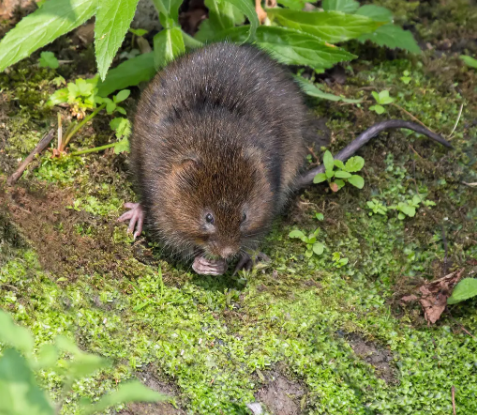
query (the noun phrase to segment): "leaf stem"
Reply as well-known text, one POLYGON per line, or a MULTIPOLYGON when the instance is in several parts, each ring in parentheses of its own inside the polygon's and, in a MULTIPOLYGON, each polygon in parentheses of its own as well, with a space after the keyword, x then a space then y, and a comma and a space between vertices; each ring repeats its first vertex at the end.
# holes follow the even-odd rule
POLYGON ((76 156, 90 153, 102 151, 112 147, 116 146, 117 143, 111 143, 106 145, 105 145, 89 149, 82 150, 74 152, 71 153, 72 156, 76 156))
POLYGON ((76 126, 72 131, 68 133, 64 140, 62 151, 65 148, 75 133, 79 131, 84 125, 97 115, 100 111, 106 107, 106 104, 103 104, 100 106, 87 117, 86 117, 78 124, 76 126))

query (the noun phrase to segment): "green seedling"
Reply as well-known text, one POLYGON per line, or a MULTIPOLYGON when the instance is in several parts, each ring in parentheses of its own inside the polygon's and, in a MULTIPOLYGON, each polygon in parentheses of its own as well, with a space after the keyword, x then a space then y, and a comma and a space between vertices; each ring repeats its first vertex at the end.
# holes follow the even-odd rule
POLYGON ((334 252, 332 255, 333 266, 336 268, 341 268, 346 265, 348 264, 349 260, 348 258, 341 258, 341 254, 338 252, 334 252))
POLYGON ((290 232, 289 237, 299 239, 306 244, 306 249, 305 256, 310 259, 314 254, 317 255, 321 255, 323 252, 325 247, 323 243, 317 241, 317 237, 321 229, 317 228, 313 233, 308 236, 306 236, 303 232, 299 230, 295 230, 290 232))
POLYGON ((379 94, 373 90, 372 94, 377 104, 370 107, 369 109, 376 112, 378 115, 382 114, 386 111, 384 107, 384 106, 392 103, 396 100, 395 99, 389 96, 389 91, 388 90, 384 90, 383 92, 382 90, 379 94))
POLYGON ((331 153, 327 150, 324 154, 323 161, 325 169, 325 173, 320 173, 316 175, 313 182, 316 184, 327 181, 332 191, 336 192, 346 185, 344 184, 347 182, 360 189, 362 189, 364 185, 364 180, 361 176, 350 174, 359 171, 364 167, 364 160, 362 157, 356 156, 349 159, 345 164, 340 160, 334 159, 331 153))
POLYGON ((47 52, 42 52, 40 56, 39 63, 40 67, 48 67, 53 69, 57 69, 59 67, 59 63, 53 52, 49 52, 45 51, 47 52))
POLYGON ((387 208, 383 203, 376 199, 372 199, 372 201, 368 201, 367 204, 368 208, 372 210, 369 212, 369 216, 371 216, 374 214, 386 215, 388 209, 387 208))
POLYGON ((324 220, 324 216, 323 213, 316 213, 315 217, 317 220, 322 221, 324 220))
MULTIPOLYGON (((111 98, 99 96, 97 87, 98 77, 89 79, 85 80, 80 78, 73 82, 68 83, 66 87, 58 90, 50 96, 47 104, 50 106, 65 104, 69 106, 73 115, 78 119, 71 123, 64 134, 64 137, 58 145, 58 153, 62 153, 74 135, 85 125, 104 109, 108 115, 112 115, 116 112, 126 116, 126 110, 118 104, 127 99, 130 95, 130 91, 126 89, 120 91, 111 98), (93 111, 88 115, 86 115, 88 111, 93 111)), ((117 117, 112 120, 110 124, 112 130, 115 132, 117 139, 121 141, 103 146, 74 153, 75 155, 99 151, 103 150, 114 146, 117 153, 128 149, 127 139, 131 132, 130 121, 122 117, 117 117)))
POLYGON ((400 79, 405 85, 409 84, 412 79, 409 75, 410 75, 410 72, 407 70, 406 69, 403 73, 403 75, 400 79))
POLYGON ((398 219, 403 220, 407 217, 414 217, 421 203, 426 207, 435 206, 435 202, 427 200, 423 200, 419 195, 414 195, 412 199, 409 199, 405 201, 402 201, 396 204, 388 206, 376 199, 367 202, 367 207, 372 211, 368 213, 371 217, 374 214, 386 215, 388 211, 393 210, 398 211, 398 219))

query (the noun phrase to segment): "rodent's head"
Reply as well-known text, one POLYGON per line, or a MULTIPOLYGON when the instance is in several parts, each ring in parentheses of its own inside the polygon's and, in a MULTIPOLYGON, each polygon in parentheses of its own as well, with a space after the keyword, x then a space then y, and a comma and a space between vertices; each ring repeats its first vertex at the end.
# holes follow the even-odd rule
POLYGON ((241 249, 254 248, 259 239, 267 229, 273 216, 273 195, 265 175, 265 170, 260 164, 259 158, 238 148, 232 154, 229 149, 214 149, 213 154, 204 161, 204 155, 192 154, 186 157, 182 156, 172 164, 167 180, 167 188, 157 190, 161 193, 161 206, 151 206, 152 213, 166 243, 177 250, 196 254, 200 252, 212 258, 230 259, 237 255, 241 249), (226 155, 223 151, 229 151, 226 155))

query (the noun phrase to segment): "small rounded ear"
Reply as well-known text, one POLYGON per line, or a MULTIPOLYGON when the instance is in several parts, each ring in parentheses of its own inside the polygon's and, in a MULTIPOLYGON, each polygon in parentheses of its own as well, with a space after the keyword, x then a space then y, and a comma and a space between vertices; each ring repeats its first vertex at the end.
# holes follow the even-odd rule
POLYGON ((200 159, 192 156, 185 156, 175 162, 173 166, 173 173, 183 176, 185 174, 190 173, 199 169, 201 165, 200 159))

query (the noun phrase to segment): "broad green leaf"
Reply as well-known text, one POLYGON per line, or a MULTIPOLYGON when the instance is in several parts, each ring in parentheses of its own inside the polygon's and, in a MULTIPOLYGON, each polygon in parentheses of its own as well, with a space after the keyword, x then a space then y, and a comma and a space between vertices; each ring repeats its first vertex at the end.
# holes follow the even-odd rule
POLYGON ((362 157, 358 156, 354 156, 349 159, 348 160, 345 165, 344 168, 347 172, 356 172, 360 171, 363 167, 365 163, 364 159, 362 157))
POLYGON ((249 28, 249 34, 247 40, 251 40, 255 38, 255 33, 259 25, 258 17, 252 2, 248 0, 226 0, 234 6, 247 17, 250 23, 249 28))
POLYGON ((94 15, 97 4, 97 0, 49 0, 43 6, 24 18, 12 29, 5 35, 0 43, 0 71, 30 55, 36 50, 52 42, 57 38, 79 26, 94 15))
POLYGON ((353 13, 358 10, 360 6, 359 2, 352 0, 323 0, 322 4, 322 8, 326 11, 339 11, 345 13, 353 13))
POLYGON ((302 231, 298 230, 294 230, 290 232, 288 236, 290 237, 288 238, 294 238, 301 239, 306 238, 306 237, 302 231))
POLYGON ((128 60, 124 62, 117 67, 109 71, 104 82, 98 83, 98 94, 104 98, 116 90, 120 90, 128 87, 137 85, 142 82, 148 81, 153 78, 156 72, 154 65, 154 53, 150 52, 128 60))
MULTIPOLYGON (((342 49, 326 43, 309 34, 282 27, 274 26, 260 26, 257 30, 255 40, 256 45, 265 50, 275 59, 280 62, 289 65, 305 65, 313 68, 324 69, 330 68, 339 62, 351 60, 357 57, 342 49)), ((248 30, 246 26, 241 26, 216 34, 215 40, 220 40, 224 39, 238 43, 246 40, 248 30)))
POLYGON ((59 67, 59 63, 53 52, 41 52, 41 56, 39 60, 39 63, 41 67, 48 67, 53 69, 57 69, 59 67))
POLYGON ((355 14, 356 14, 368 17, 375 21, 384 22, 392 22, 393 17, 392 12, 388 9, 384 7, 373 5, 364 5, 357 10, 355 14))
POLYGON ((348 103, 358 103, 362 101, 362 99, 349 99, 331 94, 325 92, 320 89, 314 84, 298 76, 293 76, 298 83, 303 92, 308 95, 311 96, 332 101, 342 101, 348 103))
POLYGON ((299 0, 277 0, 277 3, 284 6, 289 9, 294 10, 303 10, 303 7, 304 9, 306 3, 313 3, 313 1, 299 0))
POLYGON ((4 415, 54 415, 53 407, 37 384, 25 358, 20 353, 13 349, 7 348, 0 359, 0 414, 4 415))
POLYGON ((158 69, 164 67, 180 55, 185 52, 185 46, 181 29, 178 27, 174 27, 170 29, 164 29, 154 36, 154 57, 155 67, 158 69))
MULTIPOLYGON (((197 39, 205 42, 206 41, 214 38, 216 34, 228 29, 232 28, 236 25, 240 25, 244 22, 245 18, 244 14, 232 4, 226 1, 212 0, 205 0, 205 4, 209 11, 209 18, 205 20, 200 24, 199 29, 195 37, 197 39)), ((248 36, 249 28, 244 25, 245 40, 248 36)))
POLYGON ((348 180, 348 182, 359 189, 362 189, 364 186, 364 180, 361 176, 357 175, 352 175, 348 180))
POLYGON ((345 182, 343 180, 339 179, 335 180, 335 182, 338 186, 339 189, 343 188, 345 186, 345 182))
POLYGON ((402 214, 404 213, 399 212, 398 217, 398 219, 403 220, 406 218, 406 215, 402 214))
POLYGON ((313 246, 313 252, 317 255, 321 255, 323 253, 324 249, 324 245, 322 243, 318 242, 315 242, 313 246))
POLYGON ((323 41, 333 43, 342 42, 347 40, 356 38, 366 33, 370 33, 376 30, 382 23, 374 21, 364 16, 344 14, 340 12, 309 12, 289 10, 281 8, 266 9, 270 19, 275 20, 282 25, 288 27, 311 34, 323 41))
POLYGON ((330 151, 328 150, 326 150, 323 156, 323 163, 326 171, 332 171, 334 167, 334 160, 332 155, 330 151))
POLYGON ((321 183, 327 180, 327 177, 325 173, 318 173, 314 178, 313 183, 316 184, 321 183))
POLYGON ((74 359, 70 365, 69 374, 74 380, 90 376, 101 369, 106 368, 110 366, 110 362, 107 360, 99 356, 83 352, 80 354, 76 355, 74 359))
POLYGON ((50 368, 56 364, 58 357, 58 351, 57 347, 53 344, 43 344, 40 349, 38 355, 38 359, 35 365, 35 369, 39 368, 44 369, 50 368))
POLYGON ((324 220, 324 216, 323 213, 316 213, 315 217, 316 217, 317 220, 322 221, 324 220))
POLYGON ((344 163, 340 160, 336 159, 334 159, 334 165, 340 169, 343 170, 345 169, 344 163))
POLYGON ((332 170, 326 170, 325 173, 325 175, 327 179, 331 179, 334 175, 334 171, 332 170))
POLYGON ((125 100, 129 97, 130 93, 130 90, 126 89, 123 89, 125 90, 121 90, 114 98, 114 102, 117 103, 119 103, 125 100))
POLYGON ((351 174, 346 171, 336 171, 334 175, 337 178, 343 179, 347 179, 351 177, 351 174))
POLYGON ((0 342, 25 352, 31 352, 33 348, 34 344, 33 338, 30 332, 26 328, 16 325, 10 315, 2 310, 0 310, 0 342))
POLYGON ((400 203, 399 206, 401 212, 410 217, 414 217, 416 212, 416 211, 415 207, 400 203))
POLYGON ((373 33, 369 33, 359 36, 358 40, 362 42, 368 40, 380 46, 384 46, 393 49, 397 48, 409 51, 409 52, 417 54, 421 53, 421 50, 414 38, 411 32, 403 29, 399 26, 392 24, 387 24, 380 27, 373 33))
POLYGON ((450 298, 447 299, 447 304, 455 304, 466 300, 473 297, 477 296, 477 279, 473 278, 465 278, 458 283, 455 287, 450 298))
POLYGON ((120 47, 130 26, 136 10, 137 4, 139 0, 99 0, 95 25, 95 53, 98 70, 101 80, 104 80, 115 55, 120 47))
POLYGON ((379 115, 385 112, 385 108, 382 106, 378 104, 377 104, 370 107, 368 108, 373 111, 374 111, 379 115))
POLYGON ((150 389, 137 381, 133 381, 119 385, 118 389, 108 393, 93 405, 83 407, 80 413, 86 415, 101 412, 113 406, 124 403, 135 402, 155 402, 164 401, 170 399, 168 396, 150 389))
POLYGON ((305 253, 305 257, 307 258, 311 258, 313 256, 313 252, 311 244, 310 247, 312 249, 307 250, 305 253))
POLYGON ((465 55, 461 55, 460 57, 466 65, 477 69, 477 59, 474 58, 470 56, 465 55))

